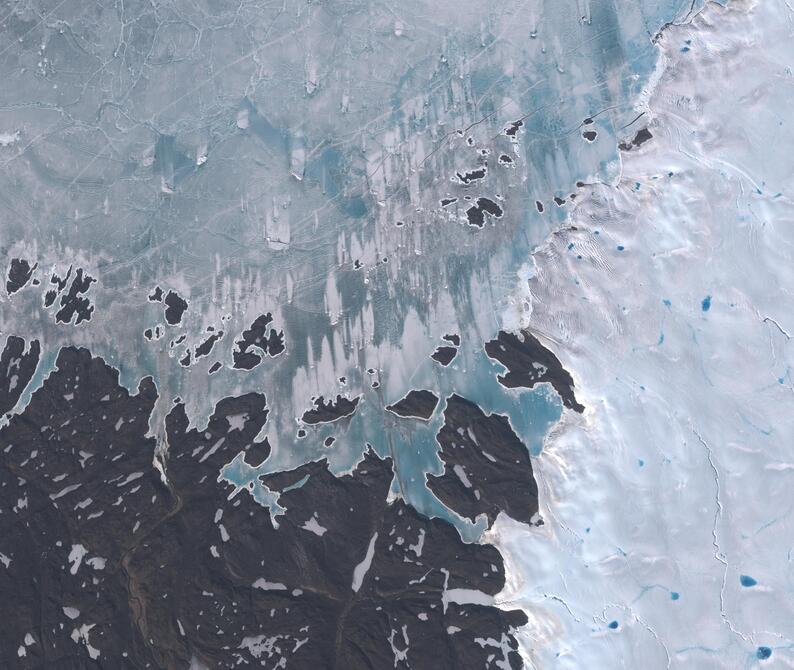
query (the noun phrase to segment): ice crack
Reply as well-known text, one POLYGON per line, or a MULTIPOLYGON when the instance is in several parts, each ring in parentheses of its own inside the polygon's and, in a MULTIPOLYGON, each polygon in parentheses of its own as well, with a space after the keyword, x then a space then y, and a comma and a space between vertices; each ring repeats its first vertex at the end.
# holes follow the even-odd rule
POLYGON ((707 458, 714 475, 716 489, 715 496, 716 507, 712 529, 712 544, 714 548, 714 556, 724 566, 720 596, 720 614, 723 621, 733 633, 747 642, 750 642, 745 635, 736 629, 730 620, 725 609, 725 593, 727 578, 728 564, 725 555, 720 546, 718 534, 718 525, 722 517, 724 509, 721 499, 721 486, 719 472, 714 460, 713 451, 708 444, 694 426, 689 426, 706 452, 707 458))
POLYGON ((785 336, 787 340, 791 340, 791 336, 778 322, 778 321, 771 317, 763 317, 763 323, 771 323, 785 336))

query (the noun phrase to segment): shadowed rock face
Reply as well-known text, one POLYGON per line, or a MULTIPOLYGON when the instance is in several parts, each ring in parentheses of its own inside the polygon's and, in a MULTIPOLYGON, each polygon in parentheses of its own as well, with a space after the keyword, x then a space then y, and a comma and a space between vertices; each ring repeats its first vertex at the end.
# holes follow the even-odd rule
POLYGON ((214 347, 215 343, 223 337, 224 331, 220 331, 212 334, 199 345, 195 350, 195 357, 198 358, 209 355, 214 347))
POLYGON ((631 141, 620 142, 618 146, 621 151, 628 151, 643 144, 653 138, 652 134, 646 127, 639 130, 631 141))
POLYGON ((152 465, 156 441, 145 436, 157 389, 145 378, 134 396, 118 385, 118 373, 83 349, 63 349, 52 372, 24 411, 0 431, 1 442, 11 447, 0 452, 0 598, 15 605, 0 642, 0 666, 11 668, 189 668, 193 661, 211 668, 251 667, 331 668, 469 669, 522 667, 512 629, 527 622, 524 613, 502 611, 488 602, 505 585, 502 558, 491 545, 464 544, 451 524, 421 516, 403 501, 386 502, 393 477, 392 463, 369 450, 351 474, 335 477, 324 460, 261 477, 286 509, 275 528, 270 515, 245 490, 230 499, 231 487, 218 482, 219 469, 241 450, 252 463, 268 457, 269 445, 253 441, 267 420, 265 397, 255 393, 219 401, 206 429, 190 429, 183 405, 177 403, 166 419, 168 446, 164 480, 152 465), (462 604, 458 589, 474 590, 478 604, 462 604))
POLYGON ((172 289, 164 298, 165 307, 164 318, 169 325, 178 325, 181 321, 184 314, 188 307, 188 302, 172 289))
POLYGON ((91 319, 94 309, 89 298, 84 296, 96 279, 78 268, 67 292, 61 295, 60 306, 55 316, 56 322, 69 324, 74 319, 75 325, 91 319))
POLYGON ((285 351, 284 336, 283 331, 277 331, 272 325, 273 319, 272 314, 268 313, 258 316, 247 330, 243 331, 240 339, 236 343, 236 347, 233 353, 234 363, 234 369, 251 370, 262 362, 264 355, 275 357, 285 351), (260 353, 250 349, 259 349, 260 353))
POLYGON ((352 415, 355 411, 361 398, 357 397, 352 399, 337 394, 336 399, 325 401, 323 396, 318 397, 314 402, 315 407, 305 412, 302 416, 302 421, 307 424, 313 425, 315 424, 332 422, 352 415))
POLYGON ((564 369, 558 358, 527 330, 522 330, 520 335, 501 331, 495 340, 485 343, 485 351, 489 357, 496 360, 508 370, 507 374, 498 376, 498 381, 507 388, 532 388, 540 383, 547 382, 557 391, 565 407, 580 413, 584 412, 584 406, 577 402, 574 393, 574 382, 569 372, 564 369))
POLYGON ((33 273, 37 266, 35 263, 32 267, 26 259, 12 258, 7 276, 6 289, 7 293, 10 297, 25 286, 31 278, 33 273))
POLYGON ((15 336, 8 336, 0 360, 0 415, 4 414, 14 408, 22 393, 32 377, 38 364, 40 355, 40 346, 38 340, 32 340, 27 351, 25 340, 15 336))
POLYGON ((485 514, 490 526, 501 510, 517 521, 529 523, 538 510, 538 491, 534 478, 528 450, 511 428, 507 417, 495 414, 487 415, 475 404, 457 395, 448 398, 444 416, 445 421, 436 438, 441 448, 439 455, 445 465, 443 475, 428 475, 428 487, 445 505, 457 513, 474 521, 478 515, 485 514))
POLYGON ((454 346, 440 346, 431 354, 431 358, 445 367, 450 364, 457 354, 458 352, 458 348, 454 346))
POLYGON ((484 226, 486 215, 496 218, 501 218, 504 213, 502 208, 495 202, 488 198, 481 197, 476 199, 475 204, 466 210, 466 214, 469 225, 481 228, 484 226))
POLYGON ((428 420, 432 415, 438 403, 439 399, 435 394, 427 390, 411 390, 406 396, 399 401, 386 407, 387 410, 403 418, 416 418, 424 420, 428 420))
POLYGON ((11 447, 0 451, 0 548, 5 566, 0 573, 0 599, 14 605, 14 618, 8 624, 0 642, 0 666, 20 668, 65 667, 101 667, 91 661, 92 647, 71 641, 73 629, 96 622, 91 635, 92 645, 112 644, 117 655, 134 647, 135 620, 123 558, 141 541, 143 532, 165 514, 169 506, 152 466, 154 441, 145 437, 156 394, 152 380, 143 379, 137 395, 131 396, 117 384, 118 374, 85 350, 63 349, 57 360, 58 368, 34 395, 23 413, 15 416, 0 432, 0 442, 11 447), (37 639, 24 657, 18 657, 18 648, 28 632, 37 639), (81 616, 73 620, 63 610, 80 610, 81 616))

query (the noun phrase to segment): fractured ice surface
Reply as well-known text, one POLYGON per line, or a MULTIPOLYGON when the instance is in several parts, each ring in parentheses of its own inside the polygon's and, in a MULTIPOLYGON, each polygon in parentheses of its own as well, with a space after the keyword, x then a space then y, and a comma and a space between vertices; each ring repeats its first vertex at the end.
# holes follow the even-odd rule
MULTIPOLYGON (((233 3, 199 4, 176 1, 159 6, 52 5, 44 22, 32 6, 12 9, 1 26, 8 38, 0 66, 14 104, 0 107, 0 131, 13 139, 0 146, 2 225, 9 258, 26 259, 39 286, 27 285, 0 303, 0 329, 37 341, 49 352, 64 344, 85 345, 120 370, 120 379, 130 390, 150 374, 159 392, 149 431, 165 449, 165 419, 175 398, 183 401, 191 426, 205 425, 218 399, 260 389, 268 394, 271 468, 292 466, 320 456, 330 437, 336 438, 328 457, 337 472, 353 466, 371 435, 383 431, 380 409, 408 393, 422 375, 425 388, 461 390, 464 376, 481 378, 467 398, 494 412, 511 402, 513 420, 533 425, 521 439, 536 444, 559 409, 546 393, 536 394, 529 419, 515 401, 499 399, 491 383, 493 367, 474 352, 497 333, 530 251, 566 213, 554 206, 541 215, 531 202, 570 201, 577 182, 615 178, 618 130, 634 118, 634 101, 653 69, 657 52, 648 37, 690 8, 685 1, 558 6, 423 2, 398 10, 364 2, 333 9, 322 5, 244 6, 233 3), (315 398, 334 396, 362 397, 361 408, 338 435, 314 429, 297 442, 295 424, 315 398), (598 141, 586 143, 578 132, 585 122, 599 130, 598 141), (462 335, 462 346, 436 340, 450 332, 462 335), (438 347, 439 366, 425 366, 438 347)), ((421 450, 420 463, 406 464, 405 485, 440 467, 432 438, 421 450)), ((395 451, 403 440, 398 432, 373 444, 382 455, 395 451)), ((45 378, 56 357, 44 356, 32 385, 45 378)))
MULTIPOLYGON (((147 373, 169 397, 189 386, 197 392, 183 395, 192 419, 206 420, 216 399, 264 383, 296 389, 293 396, 272 397, 281 434, 308 396, 331 393, 330 380, 381 360, 392 384, 409 389, 393 368, 413 369, 440 328, 465 326, 488 338, 499 325, 487 303, 504 304, 515 280, 513 271, 564 212, 553 208, 542 218, 526 204, 569 197, 577 180, 614 179, 616 130, 633 119, 633 103, 652 69, 657 54, 648 37, 690 8, 688 1, 555 5, 416 2, 399 10, 362 1, 338 9, 290 2, 271 6, 173 1, 162 6, 69 4, 15 7, 3 21, 2 73, 11 103, 0 110, 3 222, 4 242, 13 256, 36 263, 44 286, 54 265, 59 276, 73 266, 96 280, 69 317, 82 328, 72 331, 40 319, 40 296, 28 286, 2 307, 2 325, 47 342, 46 347, 85 343, 117 366, 130 389, 147 373), (292 355, 245 379, 231 369, 231 346, 201 360, 187 356, 208 324, 239 334, 268 311, 283 330, 292 355), (186 300, 184 348, 153 337, 163 312, 145 300, 157 284, 173 297, 168 324, 186 300), (587 118, 600 131, 597 142, 585 143, 577 130, 587 118), (458 201, 448 209, 436 203, 452 196, 458 201), (466 227, 467 213, 484 229, 466 227)), ((162 423, 166 408, 160 407, 152 423, 162 423)))

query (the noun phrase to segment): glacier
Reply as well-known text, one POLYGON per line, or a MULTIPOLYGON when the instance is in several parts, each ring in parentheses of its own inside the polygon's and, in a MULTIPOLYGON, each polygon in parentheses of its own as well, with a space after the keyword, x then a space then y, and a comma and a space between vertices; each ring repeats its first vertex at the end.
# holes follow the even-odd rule
POLYGON ((791 330, 792 186, 794 129, 786 113, 791 104, 792 8, 785 2, 730 2, 725 8, 711 3, 688 24, 668 28, 659 42, 663 55, 640 107, 651 120, 652 143, 622 154, 620 181, 594 187, 575 209, 565 227, 534 252, 536 274, 530 281, 533 327, 553 343, 563 363, 574 372, 587 412, 582 418, 567 413, 551 432, 537 461, 543 516, 551 522, 530 532, 504 517, 489 534, 505 554, 512 580, 499 598, 531 613, 524 643, 530 667, 720 668, 791 667, 794 612, 791 590, 792 492, 794 416, 791 410, 791 330))
MULTIPOLYGON (((791 132, 788 128, 792 9, 785 0, 505 2, 412 2, 398 8, 369 0, 319 3, 172 0, 160 3, 43 0, 0 9, 0 230, 8 276, 0 298, 0 328, 6 340, 2 430, 9 487, 39 454, 15 462, 17 431, 52 393, 61 414, 63 436, 89 401, 79 380, 88 372, 145 419, 101 416, 113 438, 152 449, 109 480, 139 517, 129 533, 168 551, 162 532, 187 498, 185 462, 202 474, 189 484, 219 505, 202 521, 221 534, 200 552, 208 560, 260 549, 244 543, 254 518, 277 537, 298 528, 330 543, 344 525, 323 519, 322 489, 357 485, 375 473, 389 495, 379 527, 351 534, 355 594, 382 578, 388 523, 419 535, 403 562, 421 561, 425 536, 437 552, 502 553, 480 590, 441 567, 444 615, 452 592, 477 595, 455 605, 488 604, 498 628, 528 619, 516 635, 525 668, 750 667, 766 663, 792 665, 790 576, 791 368, 789 305, 791 132), (530 454, 540 508, 528 524, 443 504, 452 484, 488 498, 470 468, 443 453, 439 438, 458 394, 481 409, 486 435, 512 433, 530 454), (504 367, 484 349, 499 333, 530 331, 572 380, 569 392, 545 383, 505 388, 504 367), (420 390, 439 399, 421 422, 384 411, 420 390), (151 492, 151 520, 128 500, 131 492, 151 492), (439 519, 455 526, 457 539, 445 542, 439 519)), ((241 659, 313 653, 312 636, 298 630, 245 636, 236 655, 241 659)), ((46 472, 53 508, 100 483, 81 479, 95 453, 77 449, 77 473, 46 472)), ((414 662, 415 629, 393 624, 386 637, 395 664, 414 662)), ((509 638, 478 636, 479 652, 498 668, 517 663, 509 638)), ((107 657, 103 625, 81 620, 72 641, 107 657)), ((264 575, 262 583, 288 584, 296 603, 304 602, 305 575, 264 575)), ((461 443, 495 461, 472 426, 458 427, 461 443)), ((25 639, 12 652, 31 660, 37 649, 25 639)), ((4 568, 22 561, 0 542, 4 568)), ((28 508, 27 494, 9 501, 15 515, 28 508)), ((80 519, 97 495, 72 506, 80 519)), ((148 580, 129 579, 139 600, 148 580)), ((61 609, 86 612, 76 600, 61 609)), ((204 662, 190 650, 190 668, 204 662)))

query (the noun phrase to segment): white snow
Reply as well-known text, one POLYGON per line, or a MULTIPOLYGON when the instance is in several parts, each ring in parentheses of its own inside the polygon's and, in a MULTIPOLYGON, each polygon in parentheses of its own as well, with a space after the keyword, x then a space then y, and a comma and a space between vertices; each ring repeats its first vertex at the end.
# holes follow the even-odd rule
POLYGON ((71 638, 75 643, 80 644, 80 643, 84 644, 87 649, 89 656, 93 661, 100 657, 100 651, 90 644, 89 635, 91 629, 95 627, 96 624, 83 624, 78 628, 72 629, 71 638))
POLYGON ((418 537, 416 545, 409 545, 409 549, 413 551, 417 558, 421 558, 425 540, 425 531, 423 528, 419 528, 418 537))
POLYGON ((449 603, 453 603, 461 605, 472 604, 487 606, 493 605, 494 601, 494 597, 475 589, 455 588, 451 589, 445 589, 442 593, 442 601, 445 612, 449 603))
POLYGON ((70 572, 73 576, 76 574, 83 560, 87 553, 87 549, 81 544, 73 544, 68 557, 68 561, 71 565, 70 572))
POLYGON ((327 530, 325 527, 321 526, 317 519, 316 514, 311 517, 303 524, 302 528, 308 531, 312 532, 321 537, 327 530))
POLYGON ((354 592, 358 592, 362 585, 365 577, 371 565, 374 555, 375 546, 378 535, 377 531, 372 537, 369 543, 364 559, 355 567, 353 575, 352 589, 354 592))
POLYGON ((87 559, 86 564, 96 570, 103 570, 106 565, 106 559, 98 556, 94 556, 87 559))
POLYGON ((49 495, 51 500, 56 500, 69 493, 78 489, 83 485, 80 483, 76 484, 70 485, 62 489, 58 493, 49 495))
POLYGON ((266 654, 267 658, 271 658, 274 653, 278 651, 276 644, 283 637, 279 635, 269 638, 263 634, 258 636, 248 636, 243 638, 239 646, 240 649, 247 649, 252 656, 257 659, 266 654))
POLYGON ((244 429, 246 421, 248 420, 248 413, 239 413, 237 414, 227 415, 226 418, 228 425, 228 432, 235 431, 233 430, 241 431, 244 429))
POLYGON ((222 446, 225 441, 225 436, 216 441, 210 448, 199 460, 200 463, 202 463, 208 459, 211 456, 222 446))
POLYGON ((263 590, 286 590, 287 588, 283 583, 269 582, 263 578, 259 578, 254 582, 252 586, 263 590))
POLYGON ((458 464, 453 465, 453 470, 457 476, 466 488, 471 488, 471 484, 465 471, 464 467, 458 464))

